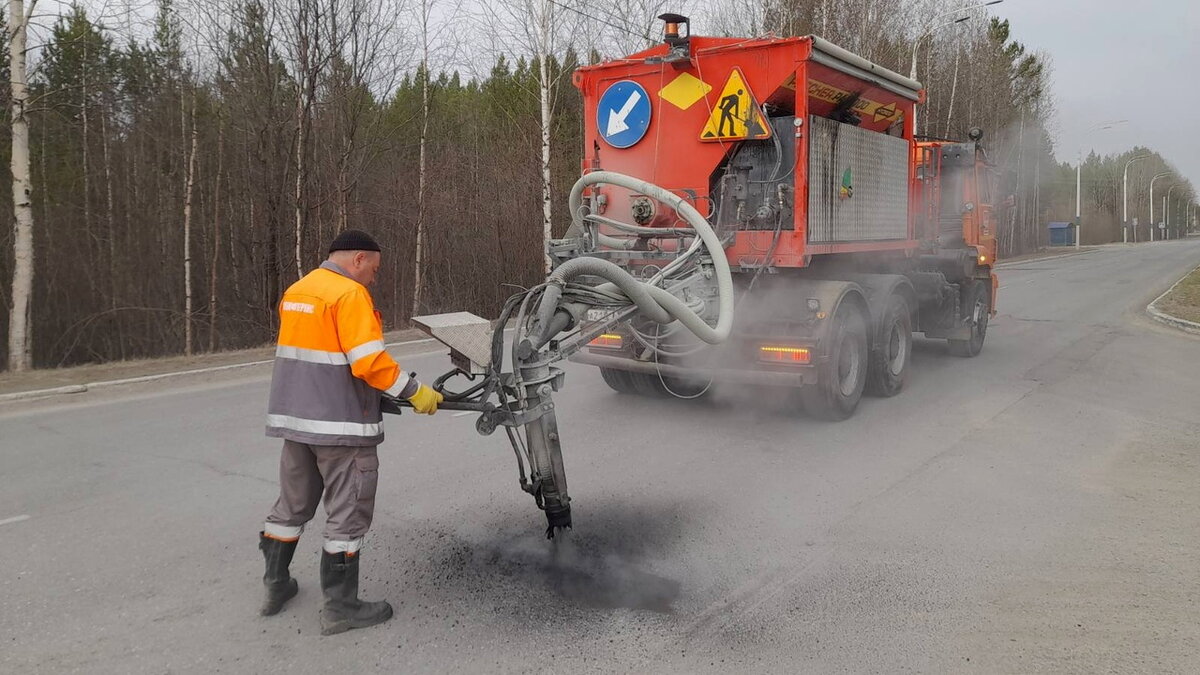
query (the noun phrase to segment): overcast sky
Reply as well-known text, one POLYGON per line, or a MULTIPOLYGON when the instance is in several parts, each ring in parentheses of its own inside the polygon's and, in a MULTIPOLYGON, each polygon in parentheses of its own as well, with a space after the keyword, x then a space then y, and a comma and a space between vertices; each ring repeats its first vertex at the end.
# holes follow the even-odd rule
POLYGON ((1119 152, 1140 144, 1158 152, 1200 187, 1200 0, 1006 0, 993 8, 995 14, 1011 20, 1013 37, 1032 49, 1046 51, 1053 61, 1053 90, 1057 111, 1054 133, 1058 142, 1057 157, 1073 162, 1079 147, 1102 154, 1119 152), (1107 130, 1085 133, 1086 129, 1101 121, 1128 119, 1126 123, 1107 130))

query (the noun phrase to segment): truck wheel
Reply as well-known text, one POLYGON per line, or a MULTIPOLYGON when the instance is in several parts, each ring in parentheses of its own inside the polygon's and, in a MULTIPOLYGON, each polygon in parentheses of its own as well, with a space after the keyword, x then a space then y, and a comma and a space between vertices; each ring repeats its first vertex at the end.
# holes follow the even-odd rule
POLYGON ((638 393, 636 388, 632 379, 633 374, 625 371, 601 367, 600 372, 603 380, 610 388, 619 393, 624 394, 634 394, 638 393))
POLYGON ((636 373, 626 373, 633 383, 636 392, 644 396, 651 397, 663 397, 668 394, 662 385, 657 374, 650 373, 634 372, 636 373))
POLYGON ((868 344, 866 323, 861 314, 855 307, 843 304, 838 310, 834 318, 834 324, 828 337, 829 343, 828 359, 818 367, 818 383, 800 388, 801 398, 807 412, 818 419, 837 421, 850 417, 854 412, 861 398, 867 377, 868 363, 868 344))
POLYGON ((990 303, 988 290, 984 283, 976 281, 970 291, 966 305, 970 313, 971 331, 971 338, 967 340, 948 339, 949 352, 955 356, 966 357, 973 357, 979 354, 984 344, 990 311, 990 303))
POLYGON ((618 393, 651 397, 662 397, 667 395, 667 391, 663 387, 656 374, 625 371, 616 369, 600 368, 602 377, 607 385, 618 393))
POLYGON ((880 328, 881 340, 878 348, 872 350, 866 390, 870 394, 882 397, 894 396, 900 392, 905 382, 911 357, 913 340, 908 302, 900 294, 894 294, 889 299, 882 316, 880 328))

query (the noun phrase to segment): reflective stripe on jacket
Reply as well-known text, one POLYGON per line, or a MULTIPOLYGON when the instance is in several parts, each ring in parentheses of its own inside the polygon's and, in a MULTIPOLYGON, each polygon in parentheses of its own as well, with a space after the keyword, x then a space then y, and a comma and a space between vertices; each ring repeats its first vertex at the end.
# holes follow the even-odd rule
POLYGON ((366 288, 346 275, 337 265, 328 261, 292 285, 285 293, 279 305, 280 327, 267 416, 267 435, 317 445, 366 446, 379 444, 384 438, 379 392, 405 397, 412 395, 417 385, 384 349, 381 319, 366 288))

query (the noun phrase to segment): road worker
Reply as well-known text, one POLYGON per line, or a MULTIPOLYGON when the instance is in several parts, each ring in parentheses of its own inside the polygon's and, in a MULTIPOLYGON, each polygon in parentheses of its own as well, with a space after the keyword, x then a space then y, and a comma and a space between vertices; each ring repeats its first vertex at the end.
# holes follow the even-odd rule
POLYGON ((379 245, 365 232, 347 229, 332 240, 327 261, 288 288, 279 305, 280 327, 267 415, 267 435, 284 439, 280 467, 280 493, 259 537, 265 560, 266 599, 260 613, 273 616, 297 593, 297 584, 288 571, 299 538, 323 497, 327 518, 320 564, 320 582, 325 600, 319 616, 323 635, 379 624, 393 616, 387 601, 369 602, 358 599, 359 566, 362 542, 373 518, 378 466, 377 447, 384 437, 380 404, 381 393, 408 400, 418 414, 435 414, 443 395, 406 374, 384 348, 381 319, 369 292, 382 258, 379 245))

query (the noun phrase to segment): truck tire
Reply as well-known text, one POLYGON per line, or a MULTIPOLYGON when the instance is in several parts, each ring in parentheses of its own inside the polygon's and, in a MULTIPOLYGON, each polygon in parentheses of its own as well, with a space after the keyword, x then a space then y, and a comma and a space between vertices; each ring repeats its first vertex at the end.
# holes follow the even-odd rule
POLYGON ((822 420, 839 421, 850 417, 855 411, 864 391, 869 363, 868 337, 866 321, 855 306, 843 302, 834 317, 834 323, 827 338, 829 342, 828 357, 818 368, 818 383, 800 388, 801 401, 809 415, 822 420))
POLYGON ((881 318, 879 329, 881 338, 876 349, 871 349, 870 366, 866 388, 867 393, 875 396, 890 397, 900 393, 906 380, 911 358, 913 341, 911 316, 908 303, 904 297, 898 294, 892 294, 889 298, 881 318))
POLYGON ((969 292, 968 300, 964 305, 970 313, 971 329, 971 338, 967 340, 948 339, 949 352, 956 356, 970 358, 978 355, 982 349, 986 335, 990 310, 990 302, 989 293, 985 283, 976 280, 969 292))
POLYGON ((659 379, 658 375, 651 373, 631 372, 626 374, 633 383, 636 392, 644 396, 653 398, 664 397, 668 395, 659 379))
POLYGON ((600 372, 603 380, 610 388, 619 393, 624 394, 637 394, 638 392, 632 379, 633 374, 625 371, 601 367, 600 372))
POLYGON ((663 387, 657 375, 600 367, 602 378, 608 386, 619 393, 633 395, 640 395, 650 397, 662 397, 667 395, 667 391, 663 387))

